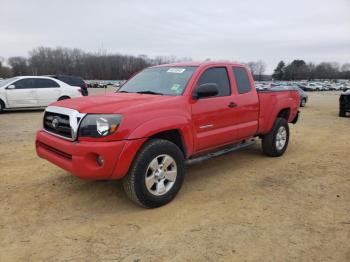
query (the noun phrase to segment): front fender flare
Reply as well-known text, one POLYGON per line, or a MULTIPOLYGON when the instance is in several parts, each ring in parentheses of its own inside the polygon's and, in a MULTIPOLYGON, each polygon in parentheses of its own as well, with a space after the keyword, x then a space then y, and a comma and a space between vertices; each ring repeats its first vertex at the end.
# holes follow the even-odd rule
POLYGON ((190 155, 192 154, 194 145, 193 146, 192 126, 190 120, 184 116, 168 116, 166 117, 161 117, 149 120, 145 122, 140 125, 129 135, 127 139, 138 139, 151 137, 159 133, 164 132, 170 130, 178 130, 181 135, 187 151, 187 154, 190 155))

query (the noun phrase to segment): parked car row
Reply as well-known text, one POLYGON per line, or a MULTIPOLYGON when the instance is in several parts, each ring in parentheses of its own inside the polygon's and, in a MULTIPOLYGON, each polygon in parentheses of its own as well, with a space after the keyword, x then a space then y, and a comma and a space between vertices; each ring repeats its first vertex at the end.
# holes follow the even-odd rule
POLYGON ((286 89, 286 90, 290 89, 294 89, 298 91, 300 96, 300 107, 305 107, 308 100, 308 94, 304 91, 326 91, 330 90, 343 91, 340 96, 339 101, 339 117, 346 117, 350 111, 350 80, 337 80, 332 82, 328 81, 311 81, 307 82, 303 81, 297 82, 286 82, 288 81, 280 82, 256 82, 255 84, 257 89, 263 90, 286 89))
POLYGON ((112 86, 118 88, 126 81, 124 80, 86 80, 87 86, 90 88, 107 88, 108 86, 112 86))
POLYGON ((300 107, 305 107, 308 100, 308 95, 300 86, 296 84, 282 85, 278 85, 274 83, 269 85, 267 84, 256 83, 256 86, 257 90, 272 90, 272 91, 277 89, 294 90, 298 91, 298 92, 300 96, 300 107))
POLYGON ((78 77, 54 75, 56 76, 19 76, 0 81, 0 113, 5 109, 22 108, 45 107, 53 102, 66 99, 77 97, 88 94, 86 85, 84 85, 84 81, 78 77))
POLYGON ((107 88, 107 84, 103 82, 99 81, 95 81, 87 80, 89 81, 85 81, 87 82, 87 86, 90 88, 107 88))
POLYGON ((296 86, 305 91, 332 91, 330 90, 337 91, 345 91, 350 89, 350 81, 348 80, 338 80, 330 81, 324 80, 320 80, 318 81, 294 81, 292 82, 288 81, 284 81, 262 82, 256 82, 257 86, 262 88, 278 86, 288 86, 286 87, 293 86, 297 87, 296 86))

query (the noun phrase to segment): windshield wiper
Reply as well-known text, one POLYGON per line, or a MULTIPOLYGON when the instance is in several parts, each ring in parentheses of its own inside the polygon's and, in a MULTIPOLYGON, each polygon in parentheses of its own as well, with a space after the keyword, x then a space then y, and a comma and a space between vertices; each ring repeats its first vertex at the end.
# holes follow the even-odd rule
POLYGON ((148 94, 161 95, 165 95, 162 93, 160 93, 148 90, 143 90, 145 91, 139 91, 135 93, 142 94, 148 94))
POLYGON ((127 91, 121 90, 123 91, 116 91, 116 93, 130 93, 127 91))

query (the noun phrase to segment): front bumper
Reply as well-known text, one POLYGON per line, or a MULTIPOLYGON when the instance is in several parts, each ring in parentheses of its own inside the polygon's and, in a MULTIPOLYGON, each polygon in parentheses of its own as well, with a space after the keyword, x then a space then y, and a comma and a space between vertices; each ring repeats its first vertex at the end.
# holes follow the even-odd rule
POLYGON ((41 130, 37 132, 36 143, 36 151, 39 157, 47 160, 80 178, 97 180, 116 179, 122 178, 127 172, 131 163, 139 148, 146 139, 116 141, 112 142, 90 142, 80 141, 72 142, 61 139, 55 136, 51 135, 44 131, 41 130), (98 165, 97 158, 99 155, 104 160, 102 165, 98 165))

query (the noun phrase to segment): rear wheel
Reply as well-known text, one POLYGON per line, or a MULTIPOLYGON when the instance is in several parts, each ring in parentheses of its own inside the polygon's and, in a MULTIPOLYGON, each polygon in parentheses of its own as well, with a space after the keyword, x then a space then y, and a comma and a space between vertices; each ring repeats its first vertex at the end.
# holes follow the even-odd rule
POLYGON ((266 135, 262 138, 262 148, 264 153, 269 156, 274 157, 278 157, 282 155, 283 155, 287 148, 289 140, 289 129, 288 122, 283 118, 277 118, 271 131, 266 135))
POLYGON ((123 180, 124 189, 130 199, 141 206, 149 208, 159 207, 168 203, 176 196, 182 185, 185 172, 185 166, 183 153, 175 144, 169 141, 160 139, 152 139, 147 142, 140 150, 134 161, 134 162, 127 175, 123 180))
POLYGON ((306 103, 306 99, 302 99, 300 105, 301 107, 305 107, 306 103))

